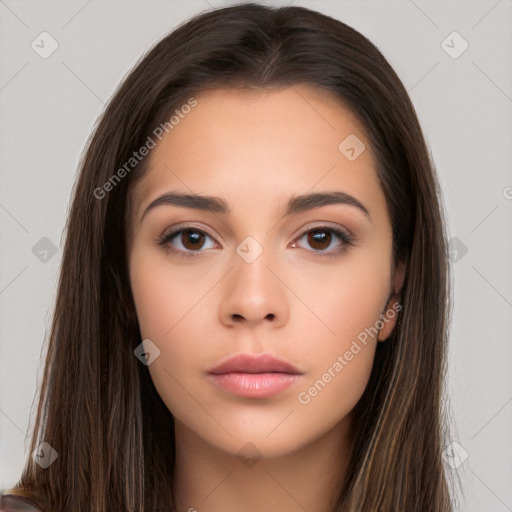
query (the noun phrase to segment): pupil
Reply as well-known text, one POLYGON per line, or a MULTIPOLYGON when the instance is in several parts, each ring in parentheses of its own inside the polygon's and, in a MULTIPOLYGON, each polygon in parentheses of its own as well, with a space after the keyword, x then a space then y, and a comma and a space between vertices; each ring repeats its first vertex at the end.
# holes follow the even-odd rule
POLYGON ((326 231, 322 230, 314 230, 310 232, 309 238, 309 242, 312 247, 316 249, 324 249, 329 246, 331 237, 330 234, 326 234, 326 231), (320 247, 317 246, 319 243, 320 247))
POLYGON ((187 229, 185 230, 184 230, 183 234, 185 238, 184 246, 188 248, 194 249, 199 247, 203 244, 199 243, 198 245, 198 242, 202 242, 203 235, 191 229, 187 229), (191 247, 187 246, 191 245, 191 247))

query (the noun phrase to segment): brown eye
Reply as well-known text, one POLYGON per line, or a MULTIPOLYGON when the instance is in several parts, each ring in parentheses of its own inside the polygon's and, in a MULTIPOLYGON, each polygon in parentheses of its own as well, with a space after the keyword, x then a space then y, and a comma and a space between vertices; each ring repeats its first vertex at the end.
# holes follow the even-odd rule
POLYGON ((192 256, 199 255, 204 252, 204 249, 214 248, 215 244, 211 235, 200 229, 192 227, 171 230, 170 232, 166 232, 158 239, 158 243, 163 246, 167 250, 171 251, 179 255, 188 256, 192 256), (205 247, 208 239, 211 240, 210 245, 205 247))
POLYGON ((193 229, 185 229, 181 231, 181 241, 184 247, 189 250, 196 250, 201 248, 204 243, 205 238, 204 233, 193 229))
POLYGON ((318 250, 324 250, 328 248, 332 240, 332 236, 329 230, 321 229, 316 229, 311 231, 307 234, 308 236, 308 243, 313 249, 318 250))
MULTIPOLYGON (((297 240, 301 240, 306 238, 306 245, 310 248, 309 252, 316 256, 324 257, 333 256, 337 256, 354 244, 355 238, 347 232, 326 226, 321 226, 309 230, 303 233, 297 240)), ((298 244, 294 242, 293 246, 296 247, 298 244)))

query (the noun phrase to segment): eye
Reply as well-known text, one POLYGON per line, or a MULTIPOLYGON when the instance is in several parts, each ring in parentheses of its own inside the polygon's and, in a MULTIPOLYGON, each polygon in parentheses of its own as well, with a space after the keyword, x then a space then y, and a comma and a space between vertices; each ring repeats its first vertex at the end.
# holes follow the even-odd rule
MULTIPOLYGON (((215 248, 214 237, 204 230, 191 226, 181 226, 164 232, 157 240, 158 244, 164 247, 166 251, 171 251, 185 257, 194 257, 202 253, 202 249, 208 249, 215 248), (205 242, 209 238, 213 243, 209 247, 205 246, 205 242)), ((321 226, 305 231, 297 240, 307 239, 307 243, 313 250, 314 256, 329 257, 336 256, 347 249, 347 246, 354 246, 354 237, 350 234, 342 230, 327 226, 321 226), (336 239, 341 242, 336 244, 336 239)), ((295 240, 290 246, 294 247, 298 246, 295 240)))
MULTIPOLYGON (((347 246, 354 246, 354 237, 347 232, 327 226, 320 226, 309 230, 302 234, 297 240, 307 239, 308 245, 314 249, 313 252, 314 256, 328 257, 332 256, 336 256, 347 249, 347 246), (335 244, 336 239, 340 240, 342 243, 335 244), (334 247, 334 250, 327 251, 327 249, 334 247)), ((292 246, 296 247, 296 242, 293 242, 292 246)))
MULTIPOLYGON (((189 227, 183 227, 164 232, 157 240, 158 244, 162 245, 165 249, 182 255, 186 257, 195 256, 194 252, 199 254, 204 247, 205 239, 209 238, 213 240, 213 237, 203 230, 191 226, 189 227)), ((205 248, 213 248, 215 245, 205 248)))

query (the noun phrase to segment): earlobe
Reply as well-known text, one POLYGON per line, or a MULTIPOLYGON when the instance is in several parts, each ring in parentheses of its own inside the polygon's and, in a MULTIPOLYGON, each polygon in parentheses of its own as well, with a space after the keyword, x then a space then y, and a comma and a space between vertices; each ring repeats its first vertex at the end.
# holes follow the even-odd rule
POLYGON ((382 314, 381 315, 382 327, 379 331, 378 338, 377 338, 379 342, 384 342, 391 334, 396 324, 399 312, 402 308, 400 302, 402 289, 405 277, 405 264, 402 260, 396 264, 393 281, 393 291, 388 298, 386 305, 382 314))
POLYGON ((393 331, 394 327, 395 327, 399 312, 402 308, 400 303, 396 294, 394 294, 387 303, 385 311, 381 315, 382 328, 380 329, 377 340, 380 342, 383 342, 387 340, 393 331))

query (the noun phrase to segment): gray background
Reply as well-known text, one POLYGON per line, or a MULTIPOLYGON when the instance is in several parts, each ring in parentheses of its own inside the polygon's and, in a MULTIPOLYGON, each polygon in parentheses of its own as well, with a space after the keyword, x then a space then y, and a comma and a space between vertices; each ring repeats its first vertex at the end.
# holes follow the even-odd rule
MULTIPOLYGON (((454 307, 452 320, 448 386, 454 419, 453 437, 470 456, 455 469, 447 466, 447 470, 462 477, 466 498, 460 510, 505 512, 512 510, 512 429, 511 340, 512 324, 511 233, 512 201, 511 149, 512 119, 512 1, 467 1, 294 1, 285 4, 303 5, 336 17, 362 32, 381 49, 408 89, 438 168, 453 246, 454 307), (453 58, 463 49, 464 39, 469 45, 467 50, 453 58), (448 37, 454 30, 462 36, 448 37)), ((97 0, 74 2, 0 0, 0 106, 1 154, 0 225, 1 251, 0 273, 1 337, 0 372, 0 491, 16 483, 29 448, 27 434, 34 395, 41 380, 45 338, 49 332, 61 254, 61 238, 78 161, 96 119, 118 84, 143 53, 180 22, 203 10, 230 4, 219 0, 119 2, 97 0), (45 30, 59 43, 56 51, 44 60, 30 45, 45 30)))

